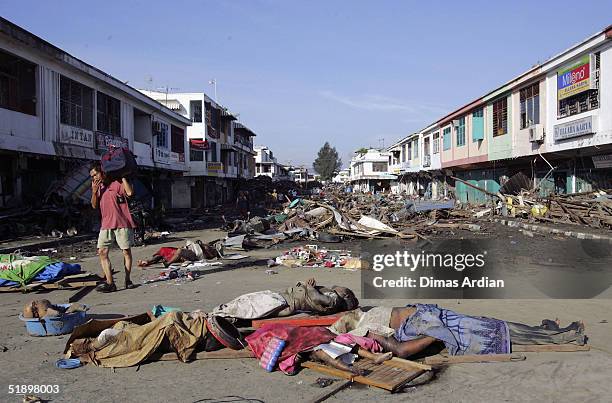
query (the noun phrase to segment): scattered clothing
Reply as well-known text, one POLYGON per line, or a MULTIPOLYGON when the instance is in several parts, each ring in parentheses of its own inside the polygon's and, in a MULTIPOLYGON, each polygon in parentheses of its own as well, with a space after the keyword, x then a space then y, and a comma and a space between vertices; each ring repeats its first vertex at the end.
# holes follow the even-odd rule
POLYGON ((360 309, 356 309, 344 315, 333 324, 329 329, 333 332, 337 334, 349 333, 356 336, 365 336, 370 331, 386 337, 393 335, 395 330, 389 327, 391 315, 393 308, 391 307, 379 306, 381 307, 375 307, 365 312, 360 309))
POLYGON ((81 271, 80 265, 64 263, 52 258, 45 256, 35 256, 29 257, 13 254, 0 254, 0 286, 25 285, 33 281, 42 281, 47 282, 57 280, 67 275, 77 274, 81 271))
POLYGON ((286 342, 278 360, 279 369, 286 374, 293 375, 297 370, 298 354, 302 352, 308 351, 321 344, 327 343, 336 337, 336 336, 324 327, 315 326, 313 327, 303 327, 280 324, 267 324, 262 327, 245 339, 253 352, 257 358, 261 357, 270 340, 274 337, 280 338, 286 342))
POLYGON ((273 315, 288 307, 287 301, 280 293, 267 290, 242 295, 227 303, 220 305, 211 312, 212 315, 216 315, 233 318, 250 320, 268 317, 273 315))

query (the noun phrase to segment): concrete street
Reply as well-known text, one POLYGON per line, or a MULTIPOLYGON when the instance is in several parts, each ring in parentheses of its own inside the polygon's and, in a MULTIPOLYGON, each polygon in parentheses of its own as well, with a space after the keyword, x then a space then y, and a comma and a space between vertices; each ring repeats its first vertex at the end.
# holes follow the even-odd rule
MULTIPOLYGON (((63 303, 75 291, 54 291, 44 294, 3 293, 0 309, 0 401, 21 401, 21 397, 8 394, 10 384, 59 385, 59 394, 38 394, 46 400, 68 402, 99 401, 115 402, 130 401, 156 402, 241 401, 308 401, 330 389, 313 385, 320 374, 305 369, 292 378, 279 372, 266 373, 254 359, 204 360, 184 364, 177 361, 149 363, 136 368, 108 369, 89 365, 75 370, 59 370, 53 364, 60 358, 68 336, 34 338, 27 335, 23 324, 17 317, 26 301, 36 298, 46 298, 55 303, 63 303)), ((407 400, 430 401, 603 401, 612 391, 608 375, 612 369, 612 303, 610 299, 568 300, 541 299, 534 300, 447 300, 427 301, 464 313, 488 316, 536 325, 544 318, 559 318, 562 323, 580 319, 584 320, 592 349, 588 352, 562 353, 526 353, 527 361, 502 363, 456 364, 440 371, 431 379, 417 379, 419 385, 406 388, 402 393, 392 395, 380 390, 357 385, 336 394, 328 401, 400 401, 407 400)), ((278 274, 266 274, 266 260, 297 244, 281 244, 277 248, 247 252, 249 260, 226 264, 219 271, 207 274, 192 282, 165 281, 109 294, 91 292, 80 301, 91 307, 90 315, 143 313, 155 304, 163 304, 188 310, 199 309, 207 310, 240 294, 263 289, 282 289, 300 280, 315 277, 320 284, 340 284, 351 288, 360 294, 360 272, 340 269, 274 267, 278 274)), ((226 234, 216 230, 173 233, 168 245, 182 245, 185 239, 214 240, 226 234)), ((532 238, 507 232, 501 235, 515 240, 514 247, 520 249, 534 243, 532 238)), ((413 301, 401 300, 362 300, 361 306, 378 305, 400 306, 413 301)), ((84 270, 96 272, 100 270, 96 255, 80 260, 84 270)), ((135 261, 151 255, 160 245, 134 248, 135 261)), ((133 278, 136 283, 159 272, 156 268, 141 270, 135 267, 133 278)), ((119 250, 113 250, 111 258, 115 268, 121 271, 121 256, 119 250)), ((541 238, 537 247, 545 247, 548 242, 559 242, 551 238, 541 238)), ((117 284, 122 289, 123 279, 121 272, 117 277, 117 284)))

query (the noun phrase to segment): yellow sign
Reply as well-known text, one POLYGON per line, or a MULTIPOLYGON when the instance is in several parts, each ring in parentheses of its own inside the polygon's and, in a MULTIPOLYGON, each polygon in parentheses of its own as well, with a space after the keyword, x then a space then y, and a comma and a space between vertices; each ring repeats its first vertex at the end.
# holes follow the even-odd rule
POLYGON ((212 176, 216 176, 216 174, 223 172, 223 163, 221 162, 208 162, 207 165, 207 170, 209 175, 212 176))

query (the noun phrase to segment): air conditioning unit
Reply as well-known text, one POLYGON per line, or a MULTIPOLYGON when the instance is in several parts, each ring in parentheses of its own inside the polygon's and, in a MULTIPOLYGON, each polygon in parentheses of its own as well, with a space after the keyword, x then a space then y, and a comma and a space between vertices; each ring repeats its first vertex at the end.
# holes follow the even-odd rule
POLYGON ((152 130, 154 133, 158 133, 161 132, 161 122, 155 120, 153 121, 152 122, 152 130))
POLYGON ((544 140, 544 127, 541 125, 533 125, 529 127, 529 141, 533 143, 542 143, 544 140))
POLYGON ((429 155, 425 155, 423 159, 423 166, 425 167, 429 167, 431 164, 431 156, 429 155))
POLYGON ((452 121, 452 126, 454 127, 458 127, 459 125, 459 120, 457 119, 453 120, 452 121))

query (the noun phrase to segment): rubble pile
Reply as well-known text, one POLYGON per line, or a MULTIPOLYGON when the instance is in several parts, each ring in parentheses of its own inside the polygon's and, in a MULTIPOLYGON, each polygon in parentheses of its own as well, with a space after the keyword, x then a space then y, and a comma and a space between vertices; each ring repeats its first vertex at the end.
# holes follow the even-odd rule
POLYGON ((497 201, 495 206, 476 212, 473 216, 478 218, 488 215, 498 214, 504 216, 524 218, 531 220, 561 224, 575 224, 600 229, 612 229, 612 190, 600 190, 568 194, 553 194, 545 196, 540 195, 538 187, 533 188, 530 180, 523 173, 518 173, 509 179, 500 189, 498 193, 493 193, 457 178, 453 178, 492 197, 492 199, 497 201))

